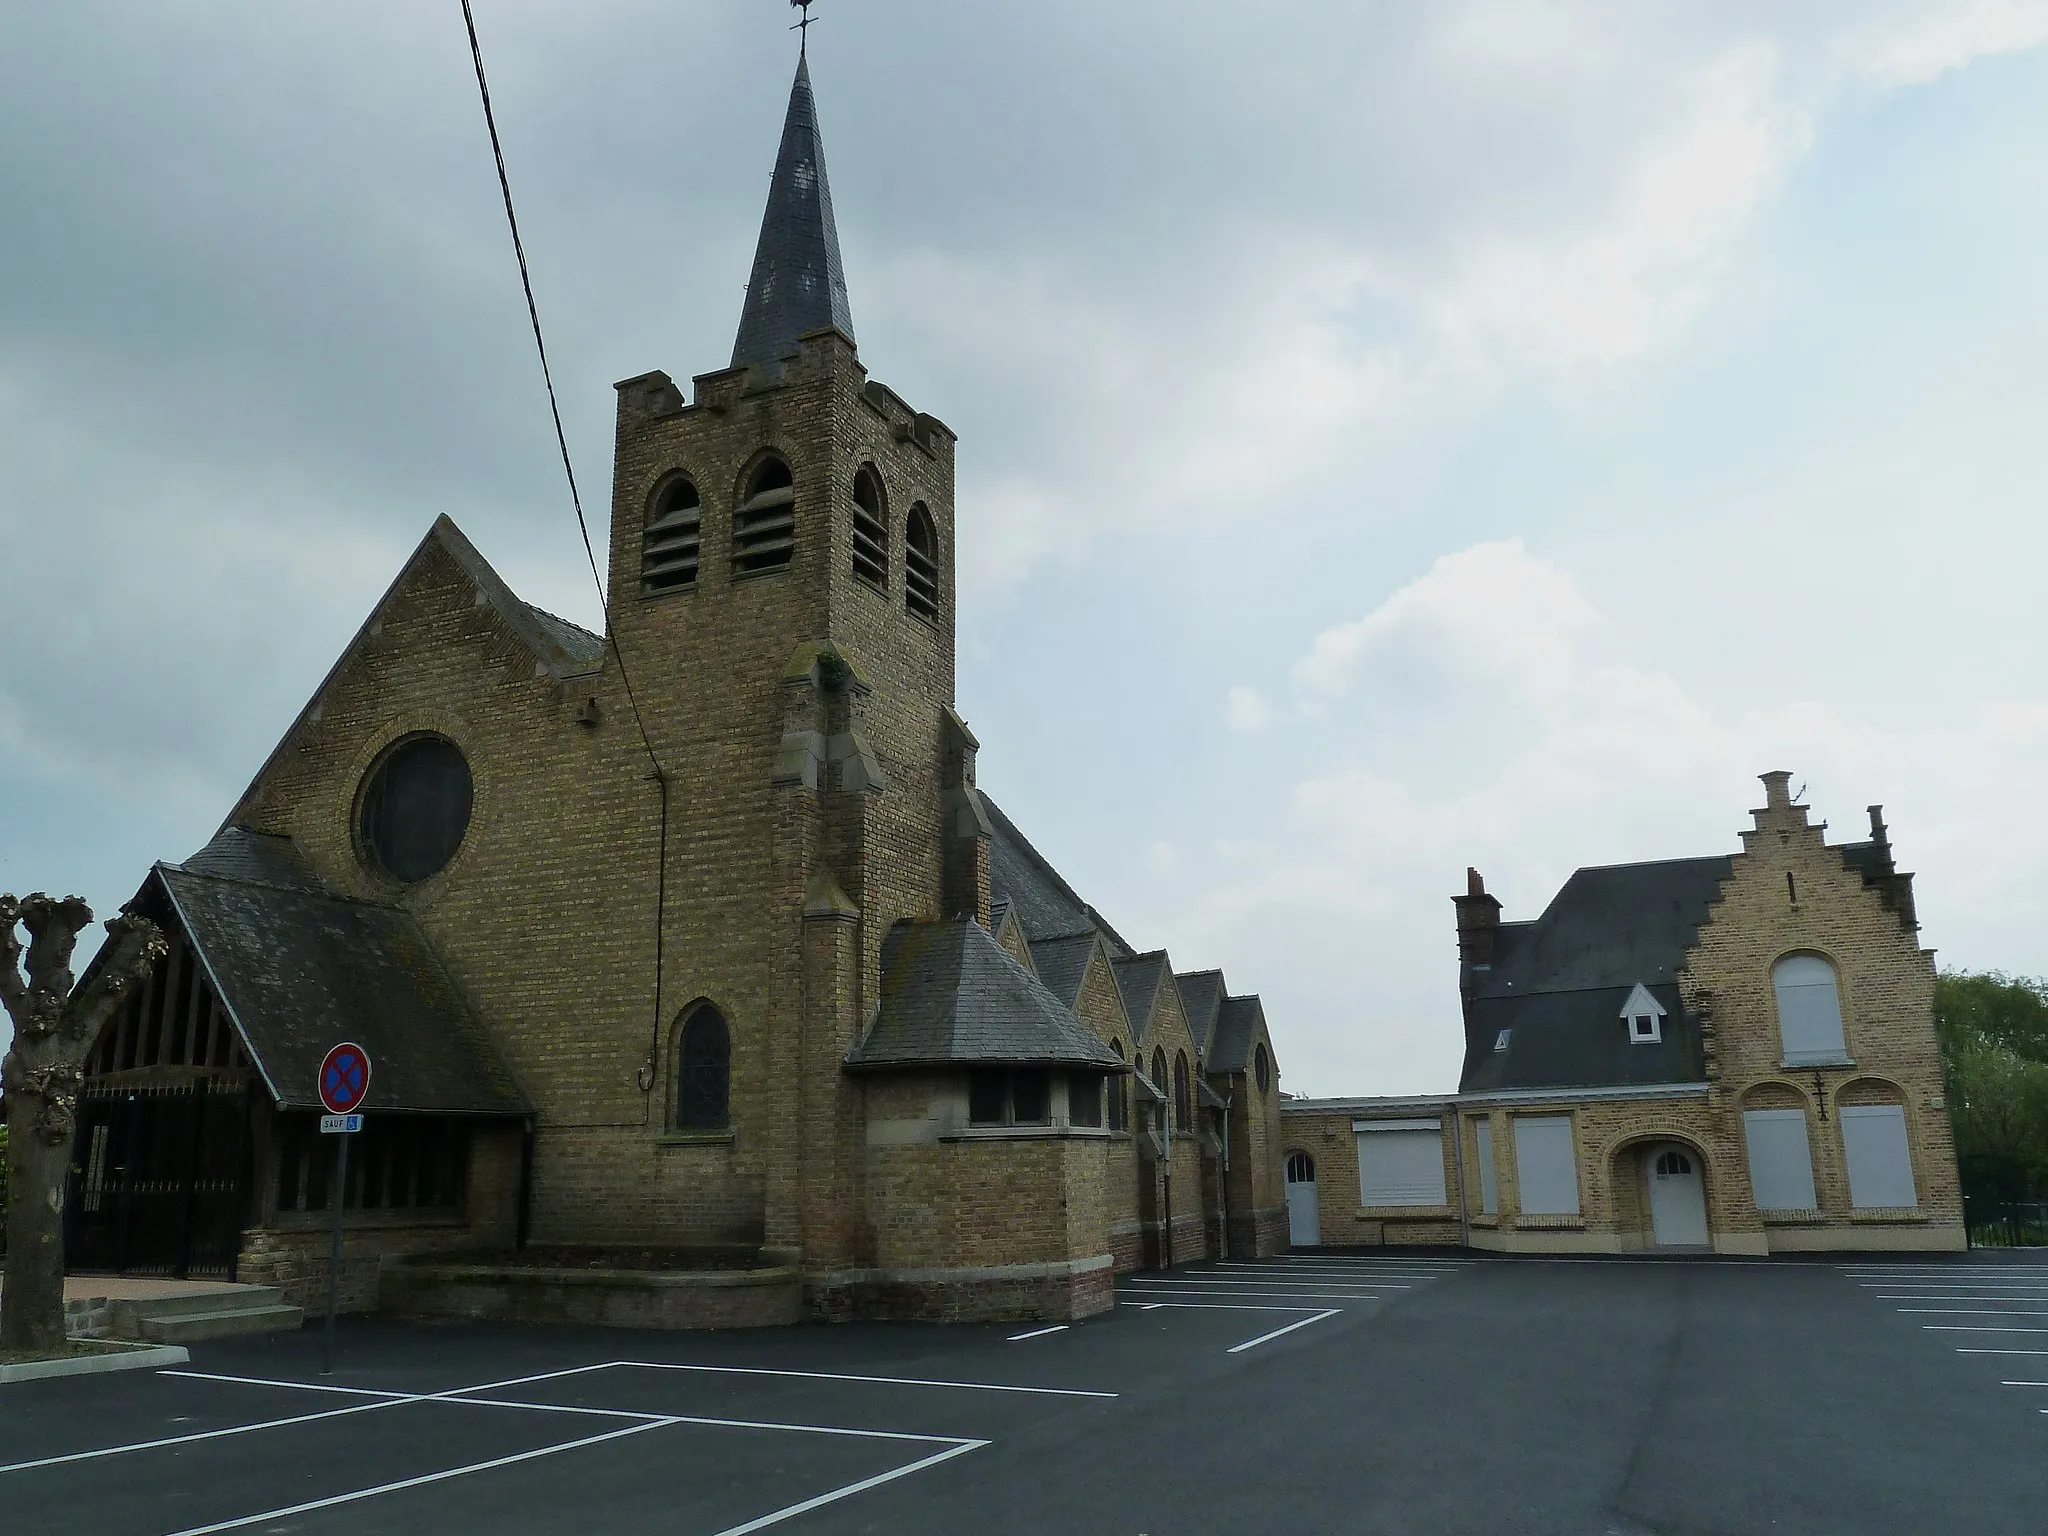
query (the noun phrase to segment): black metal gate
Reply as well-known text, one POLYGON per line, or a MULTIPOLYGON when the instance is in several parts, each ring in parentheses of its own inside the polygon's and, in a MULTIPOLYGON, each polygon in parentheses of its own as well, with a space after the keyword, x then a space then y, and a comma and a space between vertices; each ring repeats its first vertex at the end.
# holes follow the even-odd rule
POLYGON ((157 1085, 86 1084, 80 1095, 66 1209, 66 1267, 73 1272, 130 1273, 187 1278, 234 1279, 248 1176, 248 1101, 243 1086, 204 1079, 157 1085))

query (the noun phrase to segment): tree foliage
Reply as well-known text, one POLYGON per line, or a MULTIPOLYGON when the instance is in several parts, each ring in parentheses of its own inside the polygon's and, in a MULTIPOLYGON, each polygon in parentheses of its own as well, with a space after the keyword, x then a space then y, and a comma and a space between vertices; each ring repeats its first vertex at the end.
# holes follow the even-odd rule
POLYGON ((2009 1200, 2037 1197, 2048 1189, 2048 981, 1990 973, 1945 972, 1937 979, 1935 997, 1936 1024, 1961 1174, 1967 1193, 2009 1200))

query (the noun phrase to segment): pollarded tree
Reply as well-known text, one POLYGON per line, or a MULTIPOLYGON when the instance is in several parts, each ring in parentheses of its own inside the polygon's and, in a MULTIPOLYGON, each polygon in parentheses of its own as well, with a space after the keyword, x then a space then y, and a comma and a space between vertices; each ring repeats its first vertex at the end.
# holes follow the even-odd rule
POLYGON ((0 1349, 54 1352, 64 1344, 62 1219, 65 1183, 84 1062, 105 1023, 168 948, 156 925, 128 911, 108 922, 106 948, 81 986, 70 968, 78 934, 94 920, 90 906, 75 896, 60 901, 38 892, 22 900, 0 894, 0 999, 14 1023, 13 1045, 0 1065, 10 1126, 6 1144, 10 1188, 5 1286, 0 1291, 0 1349), (25 968, 18 928, 29 933, 25 968))

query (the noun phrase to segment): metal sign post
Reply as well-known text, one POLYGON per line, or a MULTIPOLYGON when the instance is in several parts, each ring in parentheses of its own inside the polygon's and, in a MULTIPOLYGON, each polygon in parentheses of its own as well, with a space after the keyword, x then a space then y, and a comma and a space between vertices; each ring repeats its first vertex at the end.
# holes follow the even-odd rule
POLYGON ((321 1120, 321 1133, 337 1135, 333 1181, 329 1198, 333 1214, 327 1311, 324 1326, 322 1375, 331 1374, 343 1248, 343 1212, 345 1203, 349 1137, 362 1129, 363 1115, 357 1111, 366 1098, 372 1068, 366 1052, 351 1042, 334 1046, 323 1060, 317 1080, 321 1102, 328 1112, 321 1120))

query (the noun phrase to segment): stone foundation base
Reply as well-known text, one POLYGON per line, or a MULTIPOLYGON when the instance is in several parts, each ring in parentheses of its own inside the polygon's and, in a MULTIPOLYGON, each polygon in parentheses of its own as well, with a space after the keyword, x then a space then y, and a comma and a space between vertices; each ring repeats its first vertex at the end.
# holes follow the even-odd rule
POLYGON ((1111 1254, 1089 1259, 1045 1264, 1025 1264, 974 1269, 874 1270, 815 1273, 805 1278, 805 1311, 822 1320, 891 1320, 945 1322, 1071 1321, 1108 1310, 1114 1303, 1115 1266, 1111 1254))
POLYGON ((701 1272, 552 1269, 448 1263, 415 1263, 387 1266, 381 1280, 381 1309, 400 1316, 589 1325, 668 1330, 723 1329, 791 1324, 802 1319, 801 1272, 793 1266, 701 1272))

